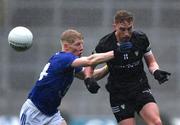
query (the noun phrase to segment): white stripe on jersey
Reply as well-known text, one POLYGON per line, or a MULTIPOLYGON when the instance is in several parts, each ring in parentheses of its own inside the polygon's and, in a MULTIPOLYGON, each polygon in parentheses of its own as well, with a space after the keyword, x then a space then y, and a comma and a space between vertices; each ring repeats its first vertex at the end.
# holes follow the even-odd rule
POLYGON ((150 51, 145 53, 144 56, 148 56, 152 54, 152 53, 151 49, 150 51))

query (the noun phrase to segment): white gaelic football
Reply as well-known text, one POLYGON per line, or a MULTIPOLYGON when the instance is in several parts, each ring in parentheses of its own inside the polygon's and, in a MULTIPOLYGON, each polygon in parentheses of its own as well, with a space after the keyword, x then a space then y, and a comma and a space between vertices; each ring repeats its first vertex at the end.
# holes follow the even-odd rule
POLYGON ((22 26, 20 26, 13 28, 9 33, 8 38, 8 42, 11 47, 17 51, 24 51, 28 49, 32 46, 33 39, 33 35, 31 31, 27 28, 22 26))

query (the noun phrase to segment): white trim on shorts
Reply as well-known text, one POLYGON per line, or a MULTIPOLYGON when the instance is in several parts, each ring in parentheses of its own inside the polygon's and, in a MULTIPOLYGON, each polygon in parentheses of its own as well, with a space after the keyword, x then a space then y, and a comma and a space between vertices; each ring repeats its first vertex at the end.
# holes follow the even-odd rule
POLYGON ((20 125, 59 125, 64 121, 64 117, 63 119, 60 113, 60 111, 59 111, 55 114, 52 116, 48 116, 44 114, 38 109, 37 108, 30 99, 27 99, 23 105, 21 109, 19 119, 20 117, 20 125))

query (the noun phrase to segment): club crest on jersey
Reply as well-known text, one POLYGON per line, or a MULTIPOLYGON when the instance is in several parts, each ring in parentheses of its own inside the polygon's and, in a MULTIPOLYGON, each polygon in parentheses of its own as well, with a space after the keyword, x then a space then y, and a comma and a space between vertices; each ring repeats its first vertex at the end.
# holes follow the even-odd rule
POLYGON ((139 51, 135 51, 134 53, 137 57, 139 55, 139 51))
POLYGON ((121 107, 123 109, 125 109, 125 104, 122 104, 121 107))

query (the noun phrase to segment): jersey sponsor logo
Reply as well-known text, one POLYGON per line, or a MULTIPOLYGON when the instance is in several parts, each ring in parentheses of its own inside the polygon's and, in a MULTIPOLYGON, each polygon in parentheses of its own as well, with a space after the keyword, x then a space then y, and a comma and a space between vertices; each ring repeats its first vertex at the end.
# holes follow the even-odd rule
POLYGON ((140 63, 140 61, 137 61, 130 64, 124 65, 117 65, 113 67, 116 68, 122 68, 122 69, 126 68, 130 69, 128 68, 133 68, 139 65, 140 63))

